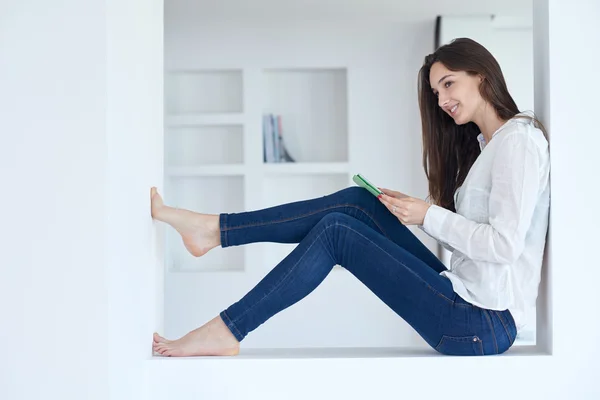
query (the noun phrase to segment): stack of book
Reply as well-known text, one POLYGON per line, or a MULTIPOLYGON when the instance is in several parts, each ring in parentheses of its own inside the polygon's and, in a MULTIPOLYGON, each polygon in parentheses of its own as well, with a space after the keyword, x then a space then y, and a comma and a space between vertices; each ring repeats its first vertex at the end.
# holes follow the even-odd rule
POLYGON ((285 147, 282 135, 281 115, 265 114, 263 117, 263 161, 267 163, 296 162, 289 154, 285 147))

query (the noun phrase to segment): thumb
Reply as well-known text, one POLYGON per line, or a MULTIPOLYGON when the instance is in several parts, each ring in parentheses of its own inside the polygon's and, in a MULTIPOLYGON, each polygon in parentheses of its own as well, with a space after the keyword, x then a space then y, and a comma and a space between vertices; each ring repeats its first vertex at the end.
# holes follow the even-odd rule
POLYGON ((378 187, 379 189, 380 190, 387 195, 390 196, 394 197, 390 190, 386 188, 378 187))

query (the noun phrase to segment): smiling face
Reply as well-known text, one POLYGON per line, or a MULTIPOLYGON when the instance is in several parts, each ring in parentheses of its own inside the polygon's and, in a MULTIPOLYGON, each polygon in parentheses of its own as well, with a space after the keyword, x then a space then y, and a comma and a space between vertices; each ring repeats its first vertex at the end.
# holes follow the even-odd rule
POLYGON ((482 109, 485 102, 481 96, 479 90, 479 85, 483 79, 478 75, 470 75, 463 71, 452 71, 448 69, 440 62, 436 62, 431 66, 429 78, 432 91, 438 98, 438 105, 449 115, 453 118, 456 124, 461 125, 473 121, 478 112, 482 109))

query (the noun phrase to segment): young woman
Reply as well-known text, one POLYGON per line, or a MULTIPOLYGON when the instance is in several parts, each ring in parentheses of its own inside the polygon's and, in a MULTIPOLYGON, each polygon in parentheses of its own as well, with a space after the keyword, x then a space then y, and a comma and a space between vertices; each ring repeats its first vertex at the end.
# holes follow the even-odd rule
POLYGON ((187 249, 197 257, 217 246, 227 247, 256 242, 298 243, 294 250, 273 269, 247 294, 204 325, 178 340, 170 341, 154 333, 153 351, 165 356, 236 355, 244 337, 274 315, 302 299, 317 287, 337 263, 348 270, 419 333, 430 346, 444 355, 491 355, 503 353, 511 347, 535 304, 537 295, 548 223, 549 203, 549 150, 543 127, 534 117, 519 111, 509 92, 497 61, 485 48, 473 40, 461 38, 441 47, 426 57, 419 73, 419 98, 423 137, 423 163, 429 183, 429 202, 387 189, 378 199, 361 187, 350 187, 326 196, 243 213, 202 214, 166 206, 154 187, 151 191, 152 217, 172 225, 181 235, 187 249), (410 232, 406 225, 417 225, 452 252, 450 270, 410 232))

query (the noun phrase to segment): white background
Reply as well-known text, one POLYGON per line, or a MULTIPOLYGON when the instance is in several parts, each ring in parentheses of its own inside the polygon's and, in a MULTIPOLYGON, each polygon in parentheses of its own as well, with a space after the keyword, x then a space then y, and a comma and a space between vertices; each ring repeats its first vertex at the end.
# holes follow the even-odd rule
POLYGON ((226 397, 297 398, 372 398, 391 396, 411 398, 443 398, 463 396, 465 392, 485 394, 487 398, 595 399, 600 393, 594 379, 599 353, 597 307, 600 303, 594 234, 598 223, 595 165, 598 145, 593 69, 599 62, 597 21, 600 11, 597 1, 535 1, 536 86, 536 110, 551 131, 552 171, 551 250, 544 291, 550 306, 544 322, 553 328, 542 333, 548 354, 469 358, 439 357, 359 357, 255 358, 149 361, 151 332, 161 327, 160 229, 154 230, 149 215, 148 186, 162 183, 161 95, 162 63, 162 3, 137 0, 101 3, 71 1, 52 2, 4 0, 0 15, 0 114, 2 141, 0 148, 2 235, 0 294, 3 321, 0 337, 5 348, 0 364, 0 394, 2 398, 110 399, 167 398, 222 398, 226 397))

